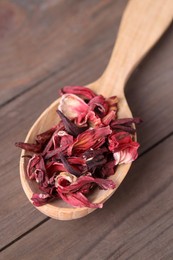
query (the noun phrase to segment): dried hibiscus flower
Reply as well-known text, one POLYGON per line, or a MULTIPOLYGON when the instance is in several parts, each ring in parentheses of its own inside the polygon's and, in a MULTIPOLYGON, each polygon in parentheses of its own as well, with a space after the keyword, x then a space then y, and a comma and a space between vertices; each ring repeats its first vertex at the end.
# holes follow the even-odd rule
POLYGON ((134 141, 135 128, 132 126, 141 122, 140 118, 131 118, 117 119, 117 110, 118 98, 115 96, 108 98, 98 95, 91 90, 85 87, 76 86, 74 87, 68 86, 61 89, 61 98, 60 103, 57 109, 57 114, 60 118, 60 122, 55 126, 43 133, 36 135, 34 144, 18 142, 16 146, 33 153, 32 157, 28 155, 27 175, 29 179, 36 181, 41 192, 40 194, 33 194, 32 201, 35 206, 41 206, 55 199, 61 199, 75 207, 81 207, 100 208, 104 205, 90 202, 87 197, 97 186, 100 189, 115 189, 116 183, 106 178, 114 174, 118 164, 129 163, 135 160, 138 155, 137 151, 139 147, 138 143, 134 141))

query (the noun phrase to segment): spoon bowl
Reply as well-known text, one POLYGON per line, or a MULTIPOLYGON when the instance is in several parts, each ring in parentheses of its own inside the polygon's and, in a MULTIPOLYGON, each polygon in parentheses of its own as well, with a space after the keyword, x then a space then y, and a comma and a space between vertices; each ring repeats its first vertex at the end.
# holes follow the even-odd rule
MULTIPOLYGON (((141 60, 158 40, 169 25, 171 23, 173 15, 173 4, 172 0, 159 0, 155 1, 149 0, 142 1, 136 0, 131 0, 127 6, 122 19, 118 36, 110 61, 103 75, 96 81, 86 86, 90 88, 98 94, 101 94, 107 97, 114 95, 118 96, 119 101, 118 114, 118 118, 125 118, 133 117, 124 94, 124 87, 129 77, 141 60), (150 29, 152 26, 152 32, 150 29)), ((52 218, 62 220, 69 220, 79 218, 85 216, 96 209, 73 207, 61 200, 57 200, 37 208, 39 210, 46 215, 52 218)), ((29 131, 25 141, 30 143, 34 142, 35 136, 47 130, 58 123, 58 117, 56 111, 60 100, 59 98, 46 109, 36 121, 29 131)), ((126 176, 131 165, 131 163, 123 164, 118 166, 114 175, 108 178, 116 182, 116 189, 112 190, 103 190, 97 189, 89 196, 89 200, 95 203, 103 203, 111 197, 126 176)), ((22 151, 20 162, 20 177, 23 188, 30 202, 33 194, 39 192, 38 188, 36 183, 28 179, 26 174, 27 158, 24 156, 29 153, 23 150, 22 151)))
MULTIPOLYGON (((67 220, 79 218, 85 216, 96 209, 90 208, 79 208, 73 207, 61 200, 57 200, 52 202, 36 208, 46 215, 53 218, 61 220, 67 220)), ((41 115, 36 121, 28 133, 27 138, 26 136, 25 142, 33 143, 36 135, 50 129, 53 125, 57 124, 59 120, 56 111, 60 101, 60 99, 58 99, 50 105, 41 115)), ((97 189, 89 196, 89 200, 95 203, 102 203, 106 201, 115 191, 121 183, 128 171, 132 163, 127 164, 123 164, 118 166, 116 172, 117 173, 112 176, 108 178, 112 180, 116 183, 116 188, 113 190, 103 190, 97 189)), ((29 200, 32 202, 31 198, 34 193, 39 193, 38 184, 33 181, 28 179, 26 173, 26 169, 28 161, 25 155, 29 153, 24 150, 22 150, 20 162, 20 176, 22 185, 25 192, 29 200)), ((121 102, 125 105, 121 105, 119 111, 119 117, 121 115, 125 117, 132 117, 131 112, 127 104, 125 98, 121 102)), ((92 84, 85 86, 95 90, 94 86, 96 86, 96 82, 92 84)))

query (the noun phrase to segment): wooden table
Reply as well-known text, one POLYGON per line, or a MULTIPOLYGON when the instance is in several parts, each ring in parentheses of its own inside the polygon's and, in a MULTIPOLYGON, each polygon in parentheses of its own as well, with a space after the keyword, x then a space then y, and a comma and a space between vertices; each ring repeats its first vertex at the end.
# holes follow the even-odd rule
POLYGON ((98 78, 103 71, 109 59, 124 8, 127 0, 92 0, 84 1, 44 0, 40 1, 28 0, 0 1, 0 126, 1 210, 1 259, 9 260, 67 259, 71 260, 84 259, 140 259, 144 260, 173 259, 173 195, 173 139, 172 135, 173 123, 173 26, 171 26, 163 37, 132 75, 126 86, 126 96, 134 116, 139 116, 145 121, 138 130, 138 138, 141 145, 139 158, 133 165, 122 185, 101 210, 97 210, 88 216, 78 220, 64 222, 51 219, 42 214, 30 204, 23 191, 21 186, 18 167, 20 152, 14 145, 15 141, 22 141, 33 122, 48 105, 57 98, 59 89, 65 85, 84 85, 98 78))

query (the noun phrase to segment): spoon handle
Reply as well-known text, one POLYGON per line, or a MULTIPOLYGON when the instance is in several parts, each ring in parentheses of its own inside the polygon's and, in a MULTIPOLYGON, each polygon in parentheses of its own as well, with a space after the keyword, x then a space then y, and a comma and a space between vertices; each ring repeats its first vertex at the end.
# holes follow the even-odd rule
POLYGON ((120 96, 124 94, 124 86, 128 78, 132 72, 142 59, 148 52, 158 40, 167 28, 171 22, 173 17, 173 0, 130 0, 125 10, 121 23, 119 31, 117 40, 114 47, 110 61, 106 69, 101 78, 100 91, 105 95, 115 94, 120 96))

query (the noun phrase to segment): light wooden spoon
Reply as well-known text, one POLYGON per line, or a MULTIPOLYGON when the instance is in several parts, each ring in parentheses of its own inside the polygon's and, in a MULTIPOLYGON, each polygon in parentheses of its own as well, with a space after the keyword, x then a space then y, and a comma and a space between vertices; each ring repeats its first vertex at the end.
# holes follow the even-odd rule
MULTIPOLYGON (((97 93, 106 96, 117 95, 119 98, 119 108, 118 117, 132 117, 132 114, 126 100, 124 93, 124 87, 127 80, 134 69, 158 40, 167 28, 171 22, 173 17, 173 0, 131 0, 128 4, 126 8, 122 19, 118 36, 110 61, 103 75, 96 81, 86 86, 94 90, 97 93)), ((56 201, 37 208, 43 213, 53 218, 63 220, 69 220, 82 217, 88 214, 94 210, 89 208, 78 208, 72 207, 60 200, 56 201)), ((36 135, 50 128, 59 121, 56 112, 59 102, 59 98, 47 108, 36 121, 30 130, 26 138, 25 142, 33 142, 36 135)), ((20 175, 23 188, 29 200, 31 201, 32 194, 39 191, 36 183, 27 179, 26 172, 27 160, 21 157, 20 164, 20 175)), ((119 165, 114 175, 109 178, 115 182, 118 188, 129 170, 131 164, 119 165)), ((98 203, 105 202, 116 190, 109 190, 105 191, 101 190, 97 190, 88 198, 93 202, 98 203)), ((22 156, 27 153, 23 150, 22 152, 22 156)))

